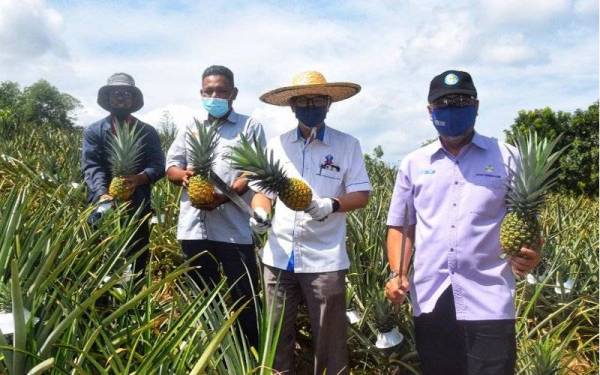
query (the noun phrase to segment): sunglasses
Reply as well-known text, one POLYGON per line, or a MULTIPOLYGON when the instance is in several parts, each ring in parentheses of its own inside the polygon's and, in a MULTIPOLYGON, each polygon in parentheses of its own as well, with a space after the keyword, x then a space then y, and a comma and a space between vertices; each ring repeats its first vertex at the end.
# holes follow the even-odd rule
POLYGON ((301 97, 296 97, 292 99, 291 104, 297 107, 310 107, 308 106, 317 107, 324 107, 328 105, 330 100, 328 96, 323 96, 309 97, 299 96, 301 97))
POLYGON ((477 104, 477 100, 474 96, 462 95, 458 94, 456 95, 448 95, 438 99, 434 100, 430 105, 434 108, 457 107, 462 107, 473 106, 477 104))

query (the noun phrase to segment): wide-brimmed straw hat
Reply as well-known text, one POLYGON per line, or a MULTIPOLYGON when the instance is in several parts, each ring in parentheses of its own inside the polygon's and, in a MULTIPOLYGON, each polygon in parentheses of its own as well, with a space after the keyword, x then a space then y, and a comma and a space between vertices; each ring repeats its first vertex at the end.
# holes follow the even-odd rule
POLYGON ((109 96, 110 90, 117 87, 122 88, 126 87, 133 92, 133 105, 131 111, 132 113, 142 108, 144 104, 143 95, 140 89, 135 86, 135 82, 132 76, 126 73, 116 73, 108 77, 107 84, 99 89, 97 101, 102 108, 110 112, 113 108, 109 105, 109 96))
POLYGON ((291 98, 304 95, 322 95, 329 96, 333 102, 344 100, 358 93, 361 88, 358 84, 346 82, 334 82, 328 83, 325 78, 320 72, 314 71, 307 71, 298 74, 293 78, 291 86, 287 86, 272 90, 262 95, 259 99, 267 103, 280 106, 288 106, 291 98))

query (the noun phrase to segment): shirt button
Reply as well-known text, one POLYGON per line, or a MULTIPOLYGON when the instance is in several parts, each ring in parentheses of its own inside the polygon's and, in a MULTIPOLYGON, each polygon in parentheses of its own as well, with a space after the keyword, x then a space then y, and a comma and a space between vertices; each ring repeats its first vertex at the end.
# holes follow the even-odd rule
POLYGON ((451 228, 455 228, 455 225, 451 225, 451 228))
POLYGON ((450 251, 453 252, 454 250, 454 248, 450 248, 450 251))
POLYGON ((458 181, 455 181, 454 184, 457 185, 458 183, 458 181))
POLYGON ((456 207, 456 203, 453 203, 452 206, 456 207))

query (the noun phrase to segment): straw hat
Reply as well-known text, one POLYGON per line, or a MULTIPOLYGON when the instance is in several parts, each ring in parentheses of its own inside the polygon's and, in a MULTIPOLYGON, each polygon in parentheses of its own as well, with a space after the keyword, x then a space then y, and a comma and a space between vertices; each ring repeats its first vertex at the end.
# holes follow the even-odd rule
POLYGON ((110 112, 112 109, 109 103, 109 96, 110 90, 117 87, 121 88, 126 87, 134 93, 133 98, 133 105, 131 109, 132 113, 142 108, 144 104, 143 95, 140 89, 135 86, 135 82, 132 76, 126 73, 115 73, 107 79, 107 84, 99 89, 97 100, 98 104, 104 109, 110 112))
POLYGON ((344 100, 358 93, 361 88, 358 84, 346 82, 336 82, 328 83, 325 78, 320 72, 314 71, 308 71, 297 74, 293 79, 291 86, 287 86, 272 90, 262 95, 260 98, 263 102, 280 106, 289 106, 289 100, 293 97, 305 95, 325 95, 331 97, 333 102, 344 100))

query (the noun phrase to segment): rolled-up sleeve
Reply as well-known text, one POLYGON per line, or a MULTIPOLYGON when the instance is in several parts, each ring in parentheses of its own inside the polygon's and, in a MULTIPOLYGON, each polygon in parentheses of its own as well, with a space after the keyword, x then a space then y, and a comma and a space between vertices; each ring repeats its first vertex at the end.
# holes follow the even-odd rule
POLYGON ((151 183, 154 183, 161 179, 165 174, 165 157, 160 144, 160 139, 156 130, 152 127, 148 126, 146 145, 147 149, 147 157, 146 164, 143 171, 148 177, 151 183))
POLYGON ((407 222, 409 226, 416 224, 416 217, 413 194, 413 185, 410 179, 408 162, 405 159, 401 164, 397 175, 388 214, 387 223, 388 226, 395 226, 402 227, 405 223, 405 212, 408 216, 407 222))
POLYGON ((186 146, 186 141, 187 127, 178 130, 175 139, 169 148, 167 154, 165 171, 172 166, 174 166, 185 169, 187 167, 186 146))
POLYGON ((372 189, 365 165, 363 154, 358 140, 355 140, 350 151, 350 167, 346 172, 344 178, 345 189, 346 193, 361 191, 371 191, 372 189))
POLYGON ((92 203, 97 202, 102 195, 107 193, 107 184, 108 166, 103 164, 103 152, 100 132, 96 129, 90 126, 83 131, 83 139, 81 161, 81 168, 85 182, 89 191, 89 198, 92 203))

